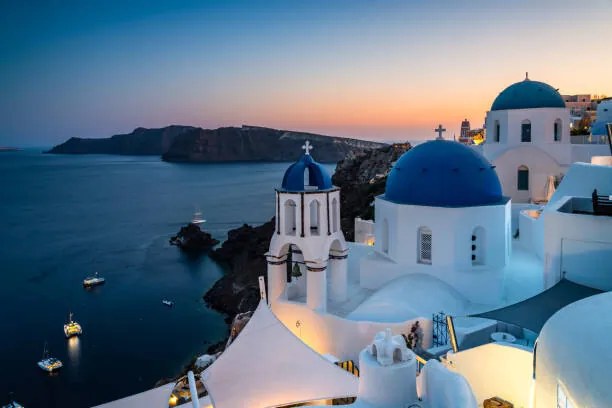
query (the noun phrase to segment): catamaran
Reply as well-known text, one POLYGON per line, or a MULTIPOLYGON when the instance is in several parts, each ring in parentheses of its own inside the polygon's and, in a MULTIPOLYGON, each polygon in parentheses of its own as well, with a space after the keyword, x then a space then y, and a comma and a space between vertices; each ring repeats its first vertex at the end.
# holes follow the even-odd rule
POLYGON ((64 331, 66 338, 69 338, 73 336, 77 336, 82 334, 82 328, 80 324, 73 320, 73 314, 74 313, 70 312, 68 321, 64 326, 64 331))
POLYGON ((83 281, 83 286, 87 288, 87 287, 91 287, 103 284, 105 283, 105 278, 99 276, 97 272, 92 276, 86 277, 83 281))
POLYGON ((45 342, 43 354, 43 358, 37 364, 41 369, 50 373, 58 370, 63 367, 63 363, 58 359, 50 356, 47 347, 47 343, 45 342))

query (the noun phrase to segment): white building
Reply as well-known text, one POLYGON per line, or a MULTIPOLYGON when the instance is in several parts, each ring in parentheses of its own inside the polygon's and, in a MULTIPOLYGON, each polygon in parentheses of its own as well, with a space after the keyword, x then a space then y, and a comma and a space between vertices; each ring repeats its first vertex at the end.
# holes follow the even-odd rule
POLYGON ((590 163, 592 156, 608 154, 606 146, 589 144, 573 144, 570 138, 570 112, 558 90, 545 83, 531 80, 527 77, 523 81, 510 85, 496 97, 485 119, 487 134, 486 142, 480 147, 485 156, 496 166, 504 191, 515 203, 544 202, 548 197, 550 176, 560 179, 571 163, 579 161, 590 163))

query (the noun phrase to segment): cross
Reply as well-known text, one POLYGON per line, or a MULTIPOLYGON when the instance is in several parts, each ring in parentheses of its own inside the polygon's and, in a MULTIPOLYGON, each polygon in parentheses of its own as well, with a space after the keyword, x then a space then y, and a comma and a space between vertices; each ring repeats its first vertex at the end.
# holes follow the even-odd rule
POLYGON ((307 139, 302 147, 303 150, 305 150, 305 154, 308 155, 310 155, 310 151, 311 149, 312 151, 313 147, 307 139))
POLYGON ((442 133, 446 131, 446 129, 441 126, 443 125, 439 124, 438 128, 433 130, 438 133, 437 141, 438 140, 443 140, 442 133))

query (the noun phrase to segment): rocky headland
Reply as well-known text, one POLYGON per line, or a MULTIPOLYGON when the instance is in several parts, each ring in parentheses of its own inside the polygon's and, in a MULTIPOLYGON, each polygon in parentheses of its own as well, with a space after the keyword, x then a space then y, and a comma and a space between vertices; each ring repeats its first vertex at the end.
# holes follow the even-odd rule
MULTIPOLYGON (((256 227, 244 225, 229 232, 227 240, 209 255, 225 266, 227 271, 203 297, 210 307, 225 314, 229 323, 239 313, 254 310, 259 301, 258 276, 266 276, 267 268, 265 254, 268 250, 270 240, 275 228, 275 218, 264 224, 256 227)), ((368 151, 355 155, 350 155, 338 163, 333 179, 334 184, 341 187, 341 218, 342 229, 348 241, 354 238, 354 218, 358 216, 367 219, 372 219, 374 197, 384 192, 387 175, 392 165, 411 146, 407 143, 390 145, 368 151)))
POLYGON ((215 129, 204 129, 195 127, 174 125, 159 129, 151 129, 139 128, 128 134, 117 135, 101 139, 72 138, 65 142, 52 148, 48 153, 69 154, 107 154, 130 155, 159 155, 164 161, 200 163, 242 161, 295 161, 302 153, 301 147, 307 138, 315 145, 317 161, 328 163, 336 162, 349 154, 359 154, 369 149, 381 147, 382 143, 293 131, 281 130, 255 126, 227 127, 215 129))
POLYGON ((219 243, 219 241, 215 239, 208 233, 201 230, 199 226, 193 223, 190 223, 181 228, 177 235, 171 237, 169 241, 171 245, 175 245, 187 252, 194 254, 206 252, 219 243))

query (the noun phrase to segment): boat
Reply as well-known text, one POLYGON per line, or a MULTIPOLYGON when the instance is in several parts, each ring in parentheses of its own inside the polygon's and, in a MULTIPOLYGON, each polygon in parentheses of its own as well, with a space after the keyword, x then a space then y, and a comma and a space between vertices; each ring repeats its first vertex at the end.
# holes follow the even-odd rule
POLYGON ((0 408, 24 408, 23 405, 19 404, 18 402, 14 400, 12 391, 9 394, 9 403, 1 406, 3 407, 0 408))
POLYGON ((58 359, 50 356, 47 347, 47 343, 45 343, 44 348, 43 354, 43 358, 37 363, 40 368, 45 371, 51 373, 58 370, 63 367, 63 363, 58 359))
POLYGON ((105 278, 99 276, 97 272, 92 276, 86 277, 83 281, 83 286, 87 288, 88 287, 92 287, 106 283, 105 282, 105 278))
POLYGON ((165 306, 172 307, 174 306, 174 302, 166 299, 163 299, 162 302, 165 306))
POLYGON ((82 328, 80 324, 73 320, 73 314, 74 313, 70 312, 68 321, 64 326, 64 331, 66 338, 69 338, 73 336, 77 336, 82 334, 82 328))
POLYGON ((197 224, 195 225, 201 224, 206 222, 205 218, 204 220, 200 211, 196 211, 191 222, 193 224, 197 224))

